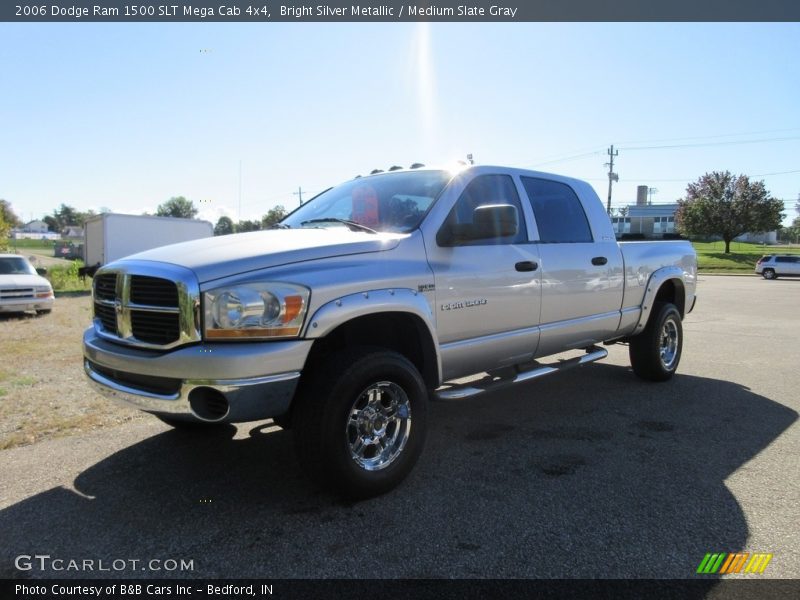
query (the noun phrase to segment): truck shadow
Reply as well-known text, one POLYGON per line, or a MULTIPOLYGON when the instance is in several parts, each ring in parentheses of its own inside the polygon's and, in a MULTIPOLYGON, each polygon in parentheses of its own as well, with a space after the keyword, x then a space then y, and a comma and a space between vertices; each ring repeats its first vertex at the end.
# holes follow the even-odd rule
POLYGON ((313 488, 299 470, 288 431, 265 432, 266 424, 243 425, 236 440, 231 426, 198 436, 175 431, 162 432, 112 455, 82 472, 74 481, 75 491, 58 486, 0 511, 0 529, 8 541, 0 551, 1 577, 274 577, 545 578, 692 578, 705 552, 770 551, 774 549, 747 548, 748 526, 742 509, 724 481, 774 441, 798 418, 795 412, 736 383, 683 375, 661 386, 639 382, 628 369, 611 365, 594 366, 467 401, 431 403, 431 429, 423 458, 407 481, 393 493, 364 502, 347 503, 313 488), (17 571, 14 556, 39 553, 67 559, 192 559, 191 572, 123 570, 119 572, 17 571))

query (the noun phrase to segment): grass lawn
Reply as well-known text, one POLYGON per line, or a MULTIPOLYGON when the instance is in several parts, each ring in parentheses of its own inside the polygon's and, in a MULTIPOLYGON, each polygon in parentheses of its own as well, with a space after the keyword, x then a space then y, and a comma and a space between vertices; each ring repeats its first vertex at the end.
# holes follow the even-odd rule
POLYGON ((756 262, 761 256, 771 254, 800 254, 800 248, 796 247, 776 246, 767 246, 759 244, 732 242, 730 247, 731 253, 726 255, 724 251, 724 241, 716 242, 692 242, 698 256, 698 270, 702 273, 746 273, 753 274, 756 262))

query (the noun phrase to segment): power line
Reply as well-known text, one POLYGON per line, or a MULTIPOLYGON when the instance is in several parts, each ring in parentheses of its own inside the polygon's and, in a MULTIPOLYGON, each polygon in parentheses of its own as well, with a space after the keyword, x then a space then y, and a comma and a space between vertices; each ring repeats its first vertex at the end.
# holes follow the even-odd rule
POLYGON ((697 136, 673 138, 646 140, 630 141, 620 142, 623 144, 639 144, 678 141, 694 140, 713 139, 727 137, 733 137, 753 135, 760 135, 770 133, 781 133, 800 130, 800 128, 789 128, 787 129, 781 129, 765 130, 754 132, 749 132, 722 134, 703 136, 697 136))
POLYGON ((800 140, 800 136, 790 136, 792 137, 772 138, 765 138, 753 140, 744 140, 721 142, 713 142, 693 144, 660 145, 658 146, 635 146, 619 148, 626 151, 645 150, 674 149, 697 147, 719 146, 730 145, 740 145, 758 143, 787 141, 800 140))
POLYGON ((582 158, 599 155, 602 151, 601 149, 593 150, 593 151, 564 157, 533 164, 527 165, 526 168, 534 168, 551 164, 562 162, 567 162, 572 160, 576 160, 582 158))

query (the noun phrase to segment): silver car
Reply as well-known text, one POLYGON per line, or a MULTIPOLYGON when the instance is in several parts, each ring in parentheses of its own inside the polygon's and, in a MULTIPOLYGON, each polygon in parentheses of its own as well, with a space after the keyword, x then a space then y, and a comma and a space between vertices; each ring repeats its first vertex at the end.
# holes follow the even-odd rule
POLYGON ((800 276, 800 255, 766 255, 759 259, 755 267, 755 272, 762 275, 766 279, 775 279, 779 276, 800 276))

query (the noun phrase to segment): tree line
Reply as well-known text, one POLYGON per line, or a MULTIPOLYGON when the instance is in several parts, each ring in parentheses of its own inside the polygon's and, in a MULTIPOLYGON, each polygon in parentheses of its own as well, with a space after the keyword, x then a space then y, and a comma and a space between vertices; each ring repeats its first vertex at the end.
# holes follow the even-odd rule
MULTIPOLYGON (((51 232, 62 233, 70 226, 83 227, 86 221, 99 214, 111 212, 108 208, 101 208, 99 212, 93 210, 81 211, 72 206, 62 203, 57 209, 41 218, 51 232)), ((219 219, 214 229, 215 235, 222 235, 234 233, 266 229, 276 224, 286 216, 287 212, 283 206, 279 205, 269 210, 260 220, 241 220, 236 223, 228 217, 224 216, 219 219)), ((158 206, 154 216, 195 219, 199 211, 192 201, 182 196, 177 196, 169 199, 158 206)), ((11 229, 21 227, 23 223, 13 210, 9 201, 0 198, 0 244, 7 239, 11 229)))

